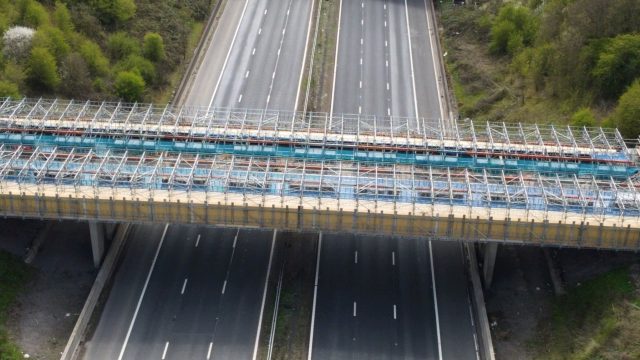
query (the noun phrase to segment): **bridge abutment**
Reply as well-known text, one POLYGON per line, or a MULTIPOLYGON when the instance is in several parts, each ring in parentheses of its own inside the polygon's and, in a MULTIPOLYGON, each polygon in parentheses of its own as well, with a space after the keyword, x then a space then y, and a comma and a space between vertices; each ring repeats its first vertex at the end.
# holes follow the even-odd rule
POLYGON ((498 248, 498 244, 489 242, 483 245, 483 278, 484 284, 486 289, 490 288, 492 282, 498 248))
POLYGON ((97 268, 99 268, 103 259, 106 247, 105 244, 105 240, 112 239, 114 235, 117 228, 117 223, 104 223, 96 221, 89 221, 89 226, 91 243, 94 266, 97 268))

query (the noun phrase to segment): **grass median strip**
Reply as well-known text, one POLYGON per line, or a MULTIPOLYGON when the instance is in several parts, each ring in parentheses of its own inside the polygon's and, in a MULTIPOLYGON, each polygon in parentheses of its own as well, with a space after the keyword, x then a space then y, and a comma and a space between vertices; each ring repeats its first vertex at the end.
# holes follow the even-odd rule
POLYGON ((32 269, 15 256, 0 250, 0 359, 7 360, 22 359, 23 355, 18 347, 12 340, 5 326, 8 315, 18 296, 32 275, 32 269))
MULTIPOLYGON (((335 64, 335 56, 337 39, 338 19, 340 0, 320 0, 318 5, 320 13, 318 20, 318 26, 313 57, 313 64, 310 75, 312 79, 308 79, 309 71, 302 83, 309 86, 309 95, 307 107, 307 111, 316 112, 330 112, 333 81, 333 75, 335 64)), ((313 42, 309 45, 312 46, 313 42)))

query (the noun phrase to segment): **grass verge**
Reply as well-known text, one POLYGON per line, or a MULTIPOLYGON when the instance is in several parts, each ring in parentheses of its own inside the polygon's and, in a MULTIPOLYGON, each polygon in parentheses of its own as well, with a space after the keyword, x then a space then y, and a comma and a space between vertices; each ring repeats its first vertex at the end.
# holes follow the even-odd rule
POLYGON ((11 339, 5 325, 8 314, 17 297, 32 274, 32 270, 18 258, 4 251, 0 251, 0 359, 6 360, 23 359, 23 356, 17 345, 11 339))
POLYGON ((551 319, 539 325, 538 335, 530 346, 535 359, 569 359, 573 360, 592 359, 640 359, 640 297, 638 279, 640 279, 640 266, 629 268, 622 268, 601 275, 569 290, 567 294, 554 300, 551 319))

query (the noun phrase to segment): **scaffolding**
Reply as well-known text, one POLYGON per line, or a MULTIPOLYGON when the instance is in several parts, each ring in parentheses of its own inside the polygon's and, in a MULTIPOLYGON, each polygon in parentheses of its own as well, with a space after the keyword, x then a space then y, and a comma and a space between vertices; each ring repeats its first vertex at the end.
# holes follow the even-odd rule
POLYGON ((225 198, 232 194, 255 199, 269 199, 270 203, 284 206, 293 200, 299 206, 323 208, 327 206, 338 209, 355 207, 356 211, 418 213, 431 206, 449 206, 452 212, 465 208, 522 210, 543 219, 576 217, 602 223, 610 220, 620 224, 637 223, 640 215, 640 183, 634 180, 600 179, 593 177, 544 177, 537 173, 521 172, 514 174, 482 172, 478 173, 460 169, 357 163, 230 155, 212 155, 166 152, 134 151, 129 150, 55 147, 51 148, 3 144, 0 147, 0 194, 19 188, 21 193, 45 184, 51 189, 65 188, 83 188, 83 196, 94 197, 125 192, 132 198, 172 198, 176 194, 186 195, 189 200, 198 202, 209 201, 209 196, 225 198))
POLYGON ((309 159, 316 161, 351 161, 458 168, 495 172, 533 171, 547 173, 622 179, 635 175, 639 171, 635 159, 617 130, 494 123, 475 125, 471 120, 454 125, 453 136, 445 137, 441 122, 405 118, 326 114, 237 109, 213 109, 194 107, 160 107, 142 104, 76 102, 59 100, 3 99, 0 103, 0 142, 35 146, 84 147, 155 151, 166 151, 309 159), (413 125, 417 121, 423 123, 418 132, 413 125))

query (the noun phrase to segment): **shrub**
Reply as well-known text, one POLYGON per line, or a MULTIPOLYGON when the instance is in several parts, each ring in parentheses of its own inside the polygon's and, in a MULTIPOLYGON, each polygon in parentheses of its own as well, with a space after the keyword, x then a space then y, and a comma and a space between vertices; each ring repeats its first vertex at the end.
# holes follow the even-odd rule
POLYGON ((20 9, 22 21, 25 25, 36 28, 40 26, 45 25, 49 23, 49 16, 47 11, 41 4, 34 0, 24 0, 20 5, 20 9))
POLYGON ((47 49, 54 55, 58 62, 65 58, 70 53, 70 47, 63 32, 57 28, 49 26, 42 26, 36 33, 33 40, 33 47, 43 47, 47 49))
POLYGON ((93 86, 89 69, 86 63, 81 55, 77 53, 71 53, 63 62, 61 66, 61 76, 62 80, 60 90, 66 97, 77 99, 90 98, 93 92, 93 86))
POLYGON ((158 33, 147 33, 144 37, 143 50, 144 56, 148 59, 154 62, 159 62, 165 58, 165 51, 163 39, 158 33))
POLYGON ((583 127, 594 127, 596 123, 596 120, 592 112, 589 108, 582 108, 572 115, 570 122, 570 126, 583 127))
POLYGON ((133 102, 137 102, 142 100, 142 96, 144 92, 145 88, 145 83, 143 78, 138 74, 134 72, 128 71, 123 71, 118 74, 114 84, 116 93, 120 98, 126 101, 133 102))
POLYGON ((107 43, 107 49, 110 58, 117 61, 125 58, 129 56, 134 54, 138 54, 140 50, 140 46, 137 40, 131 37, 123 32, 118 32, 109 36, 107 43))
POLYGON ((136 11, 136 6, 133 0, 92 0, 91 3, 92 7, 98 12, 99 17, 102 22, 109 25, 113 25, 119 22, 123 22, 128 20, 134 16, 136 11))
POLYGON ((20 94, 18 86, 14 83, 8 81, 4 81, 0 80, 0 97, 6 97, 19 98, 20 94))
POLYGON ((65 4, 56 0, 55 9, 53 13, 53 19, 56 26, 65 33, 69 33, 74 31, 74 25, 69 11, 65 4))
POLYGON ((98 45, 90 40, 86 40, 80 47, 79 52, 88 66, 90 71, 93 76, 104 76, 108 74, 109 70, 109 62, 98 45))
POLYGON ((154 64, 148 60, 138 55, 131 55, 122 61, 118 63, 114 66, 116 72, 128 71, 136 73, 142 77, 145 80, 146 84, 151 84, 155 82, 156 74, 156 70, 154 64))
POLYGON ((612 116, 613 122, 625 138, 629 138, 636 139, 640 133, 640 81, 636 81, 633 85, 629 87, 625 93, 620 98, 617 106, 612 116))
POLYGON ((27 65, 27 78, 32 87, 39 90, 54 90, 60 82, 55 58, 51 55, 47 49, 39 47, 32 48, 32 52, 27 65))
POLYGON ((537 29, 537 23, 535 18, 526 7, 510 5, 505 5, 500 11, 492 26, 490 36, 490 49, 494 54, 501 55, 507 54, 512 55, 516 54, 522 47, 532 45, 537 29))

